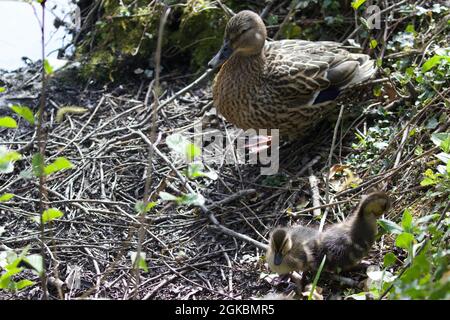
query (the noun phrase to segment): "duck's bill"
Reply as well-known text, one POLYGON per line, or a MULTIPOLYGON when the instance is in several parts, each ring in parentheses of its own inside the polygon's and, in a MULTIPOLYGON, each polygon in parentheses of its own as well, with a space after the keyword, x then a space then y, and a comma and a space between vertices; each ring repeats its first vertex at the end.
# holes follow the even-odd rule
POLYGON ((274 258, 274 264, 278 266, 279 265, 282 263, 283 258, 281 253, 275 253, 274 258))
POLYGON ((215 68, 220 66, 232 55, 232 51, 231 46, 230 46, 228 41, 225 41, 222 46, 218 53, 209 61, 208 66, 210 68, 215 68))

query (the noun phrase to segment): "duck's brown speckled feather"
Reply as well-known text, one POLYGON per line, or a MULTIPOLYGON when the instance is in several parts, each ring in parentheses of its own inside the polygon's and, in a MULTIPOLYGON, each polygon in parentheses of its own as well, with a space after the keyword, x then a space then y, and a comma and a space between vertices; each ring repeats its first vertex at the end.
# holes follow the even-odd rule
POLYGON ((245 129, 279 129, 282 135, 291 136, 301 136, 307 130, 317 124, 331 110, 335 109, 335 101, 312 104, 320 92, 334 85, 341 89, 356 82, 364 81, 374 73, 373 62, 367 55, 353 54, 341 48, 341 44, 334 42, 313 42, 301 40, 283 40, 281 41, 267 42, 260 55, 247 57, 236 55, 231 57, 221 68, 214 81, 213 90, 214 105, 223 116, 238 127, 245 129), (338 84, 335 77, 331 77, 333 70, 339 71, 338 84))

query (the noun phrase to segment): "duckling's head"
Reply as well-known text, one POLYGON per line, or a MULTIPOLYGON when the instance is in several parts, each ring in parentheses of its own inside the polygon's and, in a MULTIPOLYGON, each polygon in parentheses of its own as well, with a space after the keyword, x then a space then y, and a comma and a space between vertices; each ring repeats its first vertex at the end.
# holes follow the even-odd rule
POLYGON ((225 32, 223 45, 219 51, 215 56, 208 64, 211 69, 221 65, 233 55, 246 56, 253 56, 261 53, 264 46, 267 33, 266 28, 263 21, 258 14, 248 10, 244 10, 232 17, 227 24, 225 32))
POLYGON ((292 240, 288 232, 288 228, 276 228, 272 233, 270 240, 270 248, 273 252, 274 259, 273 264, 277 266, 281 265, 284 256, 288 254, 288 253, 292 248, 292 240))
POLYGON ((388 211, 391 203, 389 198, 386 193, 382 192, 375 192, 368 195, 362 199, 359 206, 361 211, 365 216, 369 215, 373 215, 376 217, 380 217, 384 213, 388 211))

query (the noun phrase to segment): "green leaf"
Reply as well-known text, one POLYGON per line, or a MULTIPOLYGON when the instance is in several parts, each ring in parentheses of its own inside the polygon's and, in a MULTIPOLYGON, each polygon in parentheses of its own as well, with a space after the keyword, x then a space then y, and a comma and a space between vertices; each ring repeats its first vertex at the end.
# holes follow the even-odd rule
MULTIPOLYGON (((62 217, 63 215, 63 213, 59 210, 55 208, 52 208, 45 210, 42 215, 42 220, 45 225, 46 223, 62 217)), ((39 220, 36 222, 40 222, 39 220)))
POLYGON ((186 147, 186 152, 185 150, 186 158, 187 158, 189 162, 195 160, 193 159, 201 155, 201 151, 199 147, 192 143, 189 143, 186 147))
POLYGON ((14 105, 10 107, 14 112, 25 119, 26 121, 32 125, 36 124, 35 123, 35 120, 34 115, 30 108, 29 108, 25 106, 14 105))
POLYGON ((384 267, 387 268, 395 264, 396 260, 397 260, 396 256, 391 252, 388 252, 384 257, 384 267))
POLYGON ((2 93, 6 91, 6 88, 2 87, 0 87, 0 93, 2 93))
POLYGON ((390 220, 384 219, 380 219, 376 222, 387 232, 393 234, 401 234, 403 231, 402 227, 401 227, 394 222, 390 220))
POLYGON ((351 6, 356 10, 363 4, 367 1, 365 0, 354 0, 353 2, 352 0, 351 6))
POLYGON ((432 215, 427 215, 422 217, 418 219, 417 220, 417 224, 421 224, 428 223, 431 221, 435 220, 441 215, 439 214, 430 214, 432 215))
POLYGON ((183 156, 186 157, 187 161, 191 161, 196 157, 200 155, 201 155, 201 151, 199 147, 194 144, 189 142, 186 138, 181 135, 177 133, 178 134, 173 134, 167 137, 166 139, 166 143, 170 149, 183 156))
POLYGON ((14 169, 13 163, 16 161, 21 159, 21 155, 17 152, 13 151, 8 151, 4 146, 0 146, 0 173, 11 173, 14 169))
POLYGON ((373 39, 370 41, 370 47, 371 49, 375 49, 376 48, 378 44, 377 40, 373 39))
POLYGON ((446 170, 448 175, 450 175, 450 162, 449 160, 446 166, 446 170))
POLYGON ((156 206, 158 204, 155 202, 148 202, 146 207, 144 211, 144 202, 142 201, 137 201, 135 205, 135 209, 137 212, 138 213, 144 213, 145 210, 145 213, 149 212, 152 208, 156 206))
POLYGON ((0 117, 0 127, 11 128, 17 128, 17 123, 13 118, 6 116, 8 117, 0 117))
POLYGON ((177 201, 177 203, 180 205, 185 205, 189 206, 190 205, 199 206, 204 205, 205 201, 204 197, 200 194, 188 194, 181 196, 177 201))
POLYGON ((159 195, 162 200, 167 201, 176 201, 178 198, 175 196, 166 192, 160 192, 159 195))
POLYGON ((313 294, 314 292, 319 279, 324 266, 326 261, 326 253, 323 257, 323 258, 314 278, 310 293, 308 297, 308 300, 312 300, 313 294))
POLYGON ((165 201, 174 201, 179 205, 188 205, 186 206, 192 205, 197 206, 204 205, 205 201, 204 197, 200 194, 185 194, 179 197, 177 197, 171 194, 164 192, 160 192, 160 198, 165 201))
POLYGON ((41 255, 39 254, 32 254, 27 256, 23 259, 33 268, 34 273, 35 272, 39 275, 41 275, 43 271, 43 260, 41 255))
POLYGON ((0 196, 0 203, 2 202, 6 202, 13 198, 14 196, 15 195, 10 193, 6 193, 0 196))
POLYGON ((53 173, 66 169, 73 168, 73 166, 71 162, 67 159, 63 157, 58 157, 54 162, 46 166, 45 165, 44 171, 45 175, 50 175, 53 173))
POLYGON ((146 254, 143 252, 140 253, 139 257, 138 257, 137 252, 131 252, 131 257, 133 268, 136 266, 136 262, 137 262, 137 266, 138 268, 143 270, 146 272, 148 272, 148 268, 147 264, 145 260, 146 258, 146 254), (136 259, 137 257, 138 259, 138 261, 136 261, 136 259))
POLYGON ((53 69, 48 60, 46 59, 44 59, 44 69, 46 74, 49 75, 53 73, 53 69))
POLYGON ((205 172, 202 171, 203 167, 204 166, 200 163, 190 163, 185 173, 187 177, 191 179, 195 179, 199 177, 207 177, 212 180, 217 180, 218 177, 217 173, 213 171, 205 172))
POLYGON ((32 158, 32 171, 34 176, 36 177, 40 177, 44 170, 44 164, 42 155, 39 153, 35 153, 32 158))
POLYGON ((405 232, 400 234, 399 234, 396 239, 395 244, 396 246, 404 249, 409 250, 409 249, 414 241, 414 236, 410 233, 405 232))
POLYGON ((450 56, 447 56, 435 55, 429 59, 423 64, 422 68, 422 72, 426 72, 430 70, 441 62, 441 60, 446 60, 450 62, 450 56))
POLYGON ((36 283, 32 281, 27 279, 22 279, 24 280, 17 281, 15 285, 18 291, 19 290, 20 290, 27 287, 31 286, 35 284, 36 283))
POLYGON ((407 209, 409 208, 405 209, 403 215, 401 225, 404 231, 410 232, 412 230, 413 224, 413 218, 411 213, 409 209, 407 209))
POLYGON ((439 181, 438 177, 431 169, 427 169, 424 173, 425 178, 421 181, 420 185, 423 186, 436 185, 439 181))

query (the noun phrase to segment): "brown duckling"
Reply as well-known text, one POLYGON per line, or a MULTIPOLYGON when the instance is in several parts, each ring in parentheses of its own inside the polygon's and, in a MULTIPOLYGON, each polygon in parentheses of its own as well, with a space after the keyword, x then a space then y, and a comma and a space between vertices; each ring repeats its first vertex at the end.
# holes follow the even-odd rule
POLYGON ((350 269, 359 263, 368 252, 374 243, 377 231, 377 218, 387 211, 390 205, 389 197, 383 192, 374 192, 362 199, 351 217, 344 222, 333 225, 321 233, 314 229, 299 226, 288 228, 277 228, 271 233, 269 248, 266 255, 270 269, 280 274, 286 274, 292 271, 313 271, 317 269, 326 254, 325 269, 329 271, 338 271, 350 269))

